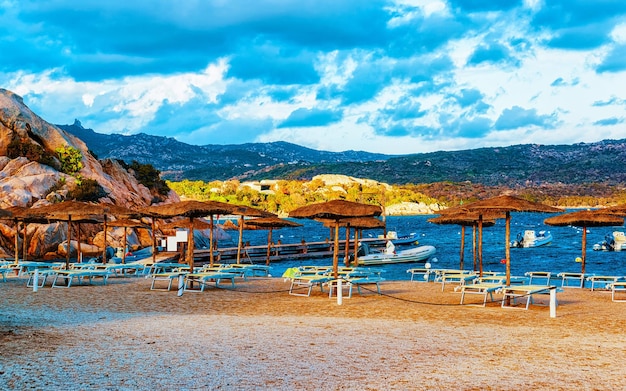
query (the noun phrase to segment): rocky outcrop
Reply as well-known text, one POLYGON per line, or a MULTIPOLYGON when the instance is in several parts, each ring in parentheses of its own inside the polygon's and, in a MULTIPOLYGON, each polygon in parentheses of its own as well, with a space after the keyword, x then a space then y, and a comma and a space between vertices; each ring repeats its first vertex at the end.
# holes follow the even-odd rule
MULTIPOLYGON (((75 189, 80 181, 90 179, 98 183, 107 194, 98 201, 138 209, 150 205, 155 196, 118 162, 114 160, 99 161, 88 149, 85 143, 73 135, 45 121, 30 110, 19 96, 4 89, 0 89, 0 209, 15 206, 25 207, 40 206, 65 200, 70 192, 75 189), (61 163, 57 156, 58 148, 76 147, 82 156, 82 167, 74 176, 60 171, 61 163), (16 157, 15 148, 21 152, 16 157)), ((63 222, 51 224, 29 224, 27 231, 28 257, 42 257, 46 254, 57 252, 58 244, 66 239, 67 224, 63 222)), ((14 254, 14 224, 8 221, 2 224, 0 243, 6 254, 14 254)), ((176 193, 171 192, 159 202, 179 201, 176 193)), ((93 241, 95 227, 89 232, 85 232, 86 241, 93 241)), ((21 231, 17 240, 21 243, 23 235, 21 231)))

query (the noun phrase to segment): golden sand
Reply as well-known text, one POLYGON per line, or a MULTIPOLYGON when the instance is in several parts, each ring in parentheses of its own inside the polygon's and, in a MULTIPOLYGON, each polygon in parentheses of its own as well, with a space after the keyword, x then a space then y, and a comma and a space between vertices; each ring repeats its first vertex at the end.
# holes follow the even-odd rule
POLYGON ((386 282, 381 285, 383 296, 370 292, 344 299, 342 305, 316 289, 310 298, 288 295, 289 283, 280 278, 256 278, 238 282, 235 290, 211 288, 201 293, 151 291, 149 278, 110 278, 107 285, 60 288, 41 287, 37 293, 26 287, 26 280, 13 277, 0 285, 0 389, 111 389, 127 389, 310 390, 605 390, 626 389, 626 332, 626 303, 613 303, 609 292, 568 288, 558 294, 559 305, 556 318, 550 318, 547 306, 532 305, 529 310, 501 308, 498 303, 488 303, 487 307, 459 306, 460 296, 451 285, 442 293, 440 283, 386 282))

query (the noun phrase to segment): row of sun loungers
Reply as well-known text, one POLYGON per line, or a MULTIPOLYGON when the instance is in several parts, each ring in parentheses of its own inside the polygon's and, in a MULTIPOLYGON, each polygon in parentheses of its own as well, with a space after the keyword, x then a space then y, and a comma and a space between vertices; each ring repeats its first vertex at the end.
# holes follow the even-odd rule
POLYGON ((352 267, 339 268, 338 274, 338 278, 334 278, 332 267, 303 266, 298 268, 289 268, 283 275, 284 280, 291 280, 289 294, 296 296, 310 296, 315 287, 319 287, 321 292, 325 292, 324 287, 328 288, 330 297, 338 290, 340 285, 342 290, 347 288, 348 298, 352 298, 353 288, 356 287, 359 294, 362 294, 361 287, 368 285, 375 286, 377 293, 380 294, 380 283, 385 280, 381 276, 381 270, 366 268, 352 267))

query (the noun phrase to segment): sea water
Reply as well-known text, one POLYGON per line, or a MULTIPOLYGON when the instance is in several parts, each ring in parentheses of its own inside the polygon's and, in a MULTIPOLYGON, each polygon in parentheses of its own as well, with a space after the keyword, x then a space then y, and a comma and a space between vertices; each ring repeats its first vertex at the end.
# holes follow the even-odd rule
MULTIPOLYGON (((552 233, 553 239, 550 244, 532 248, 510 248, 511 268, 511 275, 521 276, 530 271, 552 272, 554 276, 561 272, 581 273, 581 263, 575 261, 582 256, 582 228, 569 226, 559 227, 545 225, 543 221, 554 214, 512 212, 511 217, 510 239, 514 240, 518 234, 525 230, 548 231, 552 233)), ((432 268, 443 269, 458 269, 460 261, 461 226, 436 224, 426 221, 437 215, 418 215, 416 216, 390 216, 386 218, 387 229, 398 232, 400 236, 414 233, 418 235, 419 245, 434 245, 438 252, 429 262, 432 268)), ((626 251, 617 252, 593 251, 593 245, 603 241, 606 235, 616 231, 625 231, 623 227, 595 227, 587 228, 586 274, 626 276, 626 251)), ((494 226, 483 228, 483 270, 505 273, 505 241, 505 219, 499 219, 494 226)), ((302 227, 275 229, 272 236, 274 242, 280 240, 282 244, 331 240, 329 229, 318 222, 312 220, 298 219, 302 227)), ((424 262, 387 265, 373 267, 383 271, 382 276, 388 280, 406 280, 411 279, 407 269, 424 267, 424 262)), ((325 259, 304 259, 279 261, 271 264, 271 275, 280 277, 287 268, 305 265, 332 265, 332 258, 325 259)), ((464 268, 470 270, 474 269, 473 240, 472 227, 466 227, 465 234, 464 268)), ((267 245, 267 230, 244 231, 244 240, 252 245, 267 245)), ((380 229, 362 231, 364 237, 376 237, 384 232, 380 229)), ((341 229, 339 239, 345 241, 345 231, 341 229)), ((339 264, 343 265, 344 254, 340 253, 339 264)))

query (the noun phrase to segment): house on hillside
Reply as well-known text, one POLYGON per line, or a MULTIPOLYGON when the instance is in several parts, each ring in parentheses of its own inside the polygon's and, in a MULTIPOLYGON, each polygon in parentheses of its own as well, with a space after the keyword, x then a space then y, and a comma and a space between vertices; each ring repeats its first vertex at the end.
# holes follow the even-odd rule
POLYGON ((278 180, 262 180, 260 181, 246 182, 240 183, 240 187, 246 186, 252 189, 261 193, 268 194, 274 194, 276 190, 278 190, 278 180))

